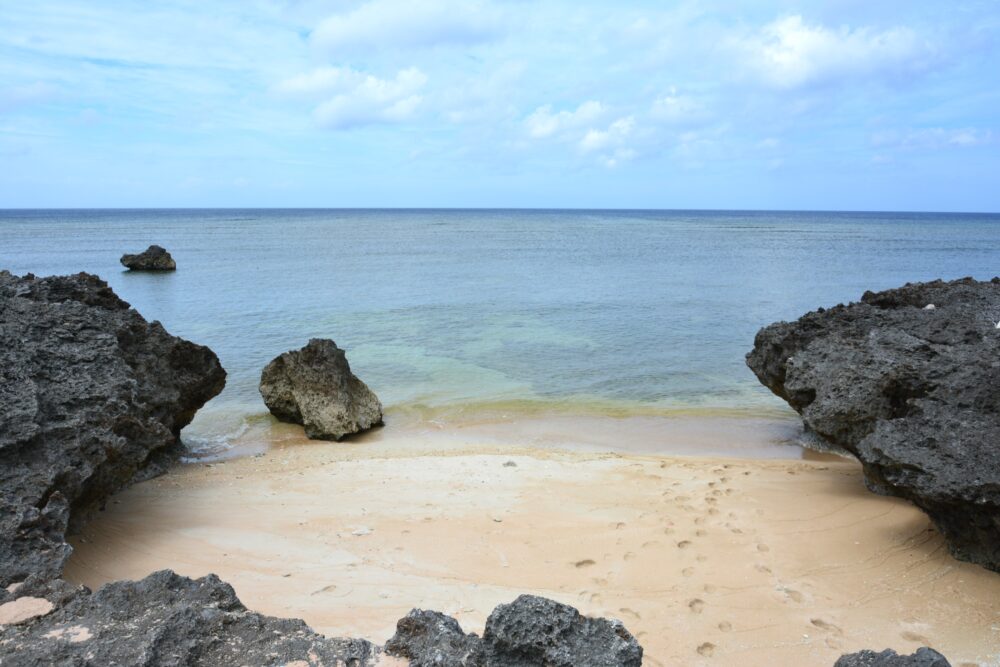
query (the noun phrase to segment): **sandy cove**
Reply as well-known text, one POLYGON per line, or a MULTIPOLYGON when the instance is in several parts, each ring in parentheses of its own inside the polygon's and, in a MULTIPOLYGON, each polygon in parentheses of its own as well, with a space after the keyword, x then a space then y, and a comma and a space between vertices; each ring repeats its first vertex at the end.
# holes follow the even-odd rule
MULTIPOLYGON (((367 441, 345 444, 308 442, 295 427, 274 427, 272 448, 261 456, 185 466, 117 495, 76 539, 66 578, 94 587, 114 579, 139 578, 164 567, 193 577, 213 572, 232 584, 247 607, 267 614, 302 617, 319 632, 383 642, 393 634, 395 621, 416 606, 456 616, 466 630, 479 632, 492 607, 528 591, 571 604, 587 615, 619 617, 644 645, 647 665, 831 665, 841 653, 867 648, 891 648, 907 653, 924 644, 942 651, 956 666, 1000 664, 1000 576, 953 559, 924 515, 903 501, 873 495, 864 489, 858 464, 841 460, 763 460, 641 455, 525 446, 534 434, 565 430, 565 423, 549 430, 500 424, 442 430, 386 429, 367 441)), ((579 441, 593 441, 593 424, 582 423, 579 441)), ((604 420, 610 433, 616 420, 604 420)))

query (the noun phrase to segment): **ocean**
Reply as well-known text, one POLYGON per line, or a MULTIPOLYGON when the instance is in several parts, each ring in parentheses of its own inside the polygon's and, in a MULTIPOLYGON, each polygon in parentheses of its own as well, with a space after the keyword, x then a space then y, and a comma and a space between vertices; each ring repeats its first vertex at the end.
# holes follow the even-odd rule
POLYGON ((148 319, 161 321, 169 332, 213 348, 230 375, 225 391, 202 410, 182 436, 192 449, 218 453, 253 427, 271 423, 257 390, 260 372, 269 359, 314 337, 329 337, 346 350, 353 371, 381 396, 388 420, 441 424, 500 415, 662 416, 699 414, 793 419, 794 413, 759 384, 743 362, 757 329, 773 321, 793 319, 810 310, 859 299, 863 292, 938 278, 990 278, 1000 272, 1000 214, 531 210, 225 210, 0 210, 0 267, 16 274, 96 273, 148 319), (154 242, 169 249, 179 268, 168 274, 128 273, 117 261, 123 253, 141 251, 154 242))

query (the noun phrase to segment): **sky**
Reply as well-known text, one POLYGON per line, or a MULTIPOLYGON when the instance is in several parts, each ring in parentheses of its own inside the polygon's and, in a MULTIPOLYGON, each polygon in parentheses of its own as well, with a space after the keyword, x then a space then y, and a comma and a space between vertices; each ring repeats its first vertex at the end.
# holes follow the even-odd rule
POLYGON ((883 0, 662 2, 561 0, 300 0, 0 1, 0 207, 456 207, 1000 211, 1000 2, 996 0, 883 0))

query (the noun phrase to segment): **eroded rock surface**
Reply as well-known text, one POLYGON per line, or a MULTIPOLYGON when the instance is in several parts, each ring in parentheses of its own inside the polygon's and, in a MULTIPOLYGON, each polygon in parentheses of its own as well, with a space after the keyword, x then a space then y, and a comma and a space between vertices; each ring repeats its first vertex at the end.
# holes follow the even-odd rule
POLYGON ((337 440, 382 424, 382 406, 376 395, 352 373, 343 350, 329 339, 312 339, 303 349, 284 353, 270 362, 262 372, 259 390, 269 410, 279 420, 303 425, 307 436, 312 439, 337 440))
POLYGON ((121 264, 130 270, 141 271, 171 271, 176 269, 176 264, 169 252, 159 245, 151 245, 146 250, 141 253, 135 254, 125 254, 120 259, 121 264))
POLYGON ((271 666, 370 665, 379 651, 369 642, 357 639, 329 639, 315 633, 299 620, 273 618, 246 610, 230 586, 212 575, 192 580, 165 569, 137 582, 113 582, 92 593, 80 587, 53 612, 16 625, 0 626, 0 663, 23 667, 59 665, 124 665, 140 667, 214 667, 225 665, 271 666))
POLYGON ((952 667, 947 659, 935 650, 923 646, 911 655, 900 655, 892 650, 886 650, 878 653, 868 650, 842 656, 837 661, 833 667, 952 667))
POLYGON ((523 595, 510 604, 500 605, 489 616, 482 639, 474 634, 465 634, 455 620, 437 612, 414 610, 397 624, 397 632, 386 645, 386 653, 410 659, 410 667, 529 667, 541 665, 552 667, 639 667, 642 663, 642 648, 620 621, 585 617, 573 608, 542 597, 523 595))
POLYGON ((203 404, 223 390, 226 374, 212 350, 170 335, 159 323, 146 321, 96 276, 85 274, 47 278, 19 277, 0 270, 0 590, 26 579, 31 574, 46 580, 60 576, 70 550, 64 535, 112 494, 132 482, 159 473, 179 450, 179 433, 203 404))
POLYGON ((945 537, 954 556, 1000 572, 1000 327, 1000 278, 985 283, 969 279, 914 284, 878 293, 866 292, 859 303, 809 313, 795 322, 779 322, 760 330, 746 362, 761 381, 800 413, 806 428, 823 442, 850 452, 862 462, 867 485, 874 492, 904 497, 925 511, 945 537))

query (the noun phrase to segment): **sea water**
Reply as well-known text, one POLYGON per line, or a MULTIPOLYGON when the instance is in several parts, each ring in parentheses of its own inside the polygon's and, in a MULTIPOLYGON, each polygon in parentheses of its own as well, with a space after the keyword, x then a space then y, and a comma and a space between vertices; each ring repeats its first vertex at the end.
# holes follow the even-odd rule
POLYGON ((793 319, 815 308, 859 299, 864 291, 885 289, 913 281, 971 276, 984 280, 1000 273, 1000 216, 983 214, 533 210, 16 210, 0 211, 0 268, 19 274, 97 273, 149 320, 160 320, 170 332, 214 349, 229 374, 225 391, 202 410, 183 436, 192 447, 219 450, 268 416, 256 388, 267 361, 316 337, 331 338, 347 351, 352 370, 381 396, 390 422, 398 418, 438 423, 501 414, 614 416, 691 414, 791 417, 791 411, 758 382, 743 362, 758 329, 772 321, 793 319), (121 254, 141 251, 154 242, 169 249, 179 268, 171 273, 129 273, 117 262, 121 254))

